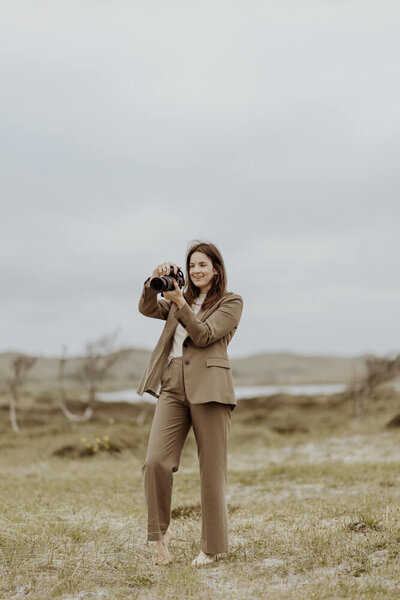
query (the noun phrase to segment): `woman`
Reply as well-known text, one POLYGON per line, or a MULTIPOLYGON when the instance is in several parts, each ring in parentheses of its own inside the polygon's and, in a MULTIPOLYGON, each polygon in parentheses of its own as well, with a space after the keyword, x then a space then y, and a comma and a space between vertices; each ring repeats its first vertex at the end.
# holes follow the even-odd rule
POLYGON ((215 561, 218 554, 228 551, 228 519, 225 492, 227 473, 227 446, 231 422, 231 413, 236 404, 232 375, 227 352, 227 347, 239 323, 243 307, 242 296, 226 291, 226 272, 221 254, 213 244, 196 242, 189 248, 186 259, 187 279, 184 294, 174 279, 175 290, 164 293, 164 299, 157 299, 157 293, 149 285, 152 277, 169 275, 171 266, 176 274, 180 267, 168 260, 155 268, 151 277, 145 280, 138 311, 147 316, 166 320, 165 326, 137 390, 140 396, 145 390, 158 398, 149 438, 145 463, 141 468, 148 511, 148 526, 147 543, 154 547, 156 564, 168 564, 173 561, 167 546, 175 536, 169 528, 173 475, 178 469, 181 452, 189 430, 193 426, 197 447, 200 470, 202 527, 201 551, 191 564, 199 567, 215 561))

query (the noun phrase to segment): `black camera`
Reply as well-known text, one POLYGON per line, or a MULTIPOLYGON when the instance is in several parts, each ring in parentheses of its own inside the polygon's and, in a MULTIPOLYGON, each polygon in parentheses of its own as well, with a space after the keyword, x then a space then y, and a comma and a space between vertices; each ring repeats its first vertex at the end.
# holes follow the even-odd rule
POLYGON ((184 274, 180 268, 175 276, 173 267, 171 265, 170 270, 170 274, 167 276, 154 277, 150 282, 150 287, 158 292, 172 291, 175 289, 173 280, 175 279, 177 281, 179 288, 182 288, 185 284, 184 274))

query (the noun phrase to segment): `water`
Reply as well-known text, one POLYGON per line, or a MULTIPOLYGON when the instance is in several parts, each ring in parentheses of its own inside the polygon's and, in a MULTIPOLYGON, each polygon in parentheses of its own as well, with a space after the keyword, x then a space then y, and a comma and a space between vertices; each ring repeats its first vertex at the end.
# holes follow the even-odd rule
MULTIPOLYGON (((320 384, 286 385, 282 384, 280 385, 248 386, 235 386, 235 392, 237 400, 262 396, 267 396, 275 394, 306 395, 314 395, 340 393, 346 388, 346 384, 320 384)), ((158 400, 150 394, 144 393, 141 398, 134 389, 127 389, 115 392, 105 392, 97 394, 97 398, 102 401, 111 402, 122 401, 132 403, 146 401, 155 403, 158 400)))

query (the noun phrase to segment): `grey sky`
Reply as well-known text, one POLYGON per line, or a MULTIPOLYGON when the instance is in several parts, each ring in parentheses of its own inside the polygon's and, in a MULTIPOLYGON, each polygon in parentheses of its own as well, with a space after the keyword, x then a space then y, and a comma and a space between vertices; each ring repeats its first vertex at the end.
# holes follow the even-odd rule
POLYGON ((398 321, 400 252, 399 227, 400 74, 398 65, 400 8, 397 2, 346 1, 216 2, 189 3, 177 2, 10 2, 2 2, 0 25, 1 111, 0 330, 0 351, 13 350, 57 355, 65 342, 72 353, 81 352, 86 341, 119 327, 121 343, 153 349, 163 324, 138 314, 137 304, 143 282, 157 263, 167 259, 183 264, 188 241, 206 238, 221 249, 228 270, 228 288, 243 295, 245 306, 241 323, 229 349, 232 356, 275 350, 349 355, 364 352, 386 353, 399 351, 398 321))

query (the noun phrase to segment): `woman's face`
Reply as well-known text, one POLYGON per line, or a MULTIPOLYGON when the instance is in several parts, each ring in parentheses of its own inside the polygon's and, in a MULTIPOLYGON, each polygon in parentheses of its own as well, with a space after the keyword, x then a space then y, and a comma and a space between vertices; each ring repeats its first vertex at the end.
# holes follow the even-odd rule
POLYGON ((211 288, 213 276, 217 273, 216 269, 213 266, 211 259, 205 254, 199 251, 194 251, 190 258, 189 271, 190 278, 196 287, 200 288, 200 293, 206 292, 211 288))

